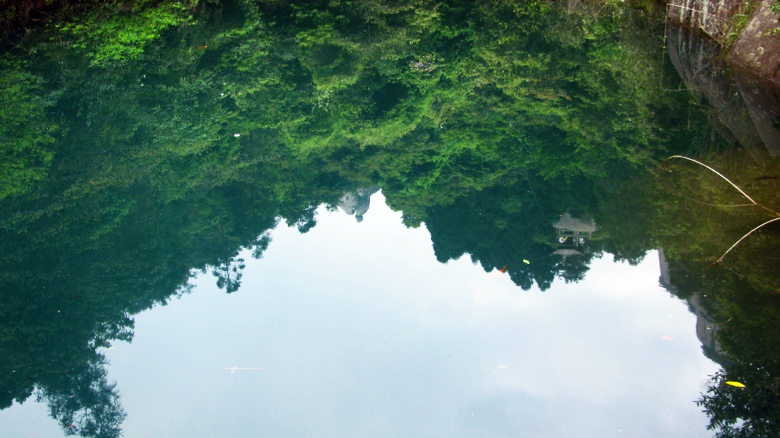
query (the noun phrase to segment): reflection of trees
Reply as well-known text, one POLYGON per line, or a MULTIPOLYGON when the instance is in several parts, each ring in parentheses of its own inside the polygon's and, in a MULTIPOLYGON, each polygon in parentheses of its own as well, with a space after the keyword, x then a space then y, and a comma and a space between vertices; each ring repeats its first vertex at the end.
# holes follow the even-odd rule
MULTIPOLYGON (((696 301, 704 312, 716 322, 710 327, 717 342, 717 349, 713 350, 704 347, 705 354, 724 368, 712 377, 697 404, 701 406, 710 418, 709 428, 716 431, 718 437, 775 437, 780 431, 780 305, 776 294, 765 289, 756 289, 740 272, 724 266, 708 267, 708 263, 697 261, 692 253, 700 253, 696 250, 688 250, 683 258, 670 261, 672 268, 668 274, 675 294, 683 298, 696 301), (725 381, 735 381, 744 384, 746 389, 727 385, 725 381)), ((776 262, 777 249, 767 248, 762 256, 767 258, 763 260, 749 257, 753 263, 771 264, 776 262)), ((714 260, 720 253, 714 253, 709 256, 714 260)))
POLYGON ((776 437, 780 427, 780 382, 776 373, 760 367, 743 364, 735 364, 717 373, 711 378, 706 391, 697 402, 704 410, 710 418, 710 429, 717 430, 716 437, 721 438, 733 437, 768 438, 776 437), (728 381, 737 381, 744 384, 745 388, 737 387, 724 383, 728 381))
POLYGON ((245 266, 244 259, 236 257, 229 260, 218 263, 212 270, 213 275, 217 278, 217 287, 226 290, 227 293, 231 293, 236 291, 240 288, 243 271, 245 266))
POLYGON ((716 335, 725 357, 722 371, 713 376, 698 403, 710 417, 710 428, 718 431, 718 436, 729 437, 776 437, 780 431, 780 305, 777 296, 767 291, 753 288, 736 273, 728 269, 714 268, 715 272, 706 273, 701 282, 700 294, 706 294, 715 315, 719 323, 716 335), (744 384, 747 388, 738 388, 725 384, 726 381, 736 381, 744 384))
MULTIPOLYGON (((159 201, 159 193, 144 188, 144 182, 135 186, 136 192, 114 187, 97 194, 70 199, 68 206, 50 209, 40 216, 24 220, 12 227, 6 221, 0 229, 0 319, 0 350, 4 359, 0 363, 0 407, 24 401, 37 390, 38 399, 46 402, 66 433, 87 436, 117 436, 123 415, 117 390, 105 380, 104 362, 96 350, 118 340, 131 341, 134 314, 169 300, 172 295, 186 292, 187 279, 198 269, 210 269, 220 276, 220 286, 231 292, 239 286, 241 263, 235 256, 242 247, 253 249, 253 257, 260 257, 270 242, 270 236, 263 232, 277 225, 279 210, 305 217, 307 209, 291 203, 281 204, 250 188, 266 185, 258 180, 255 185, 236 183, 227 188, 211 188, 175 202, 159 201), (125 206, 122 216, 108 230, 103 222, 119 206, 125 206)), ((5 221, 12 217, 7 211, 35 212, 41 206, 36 199, 18 199, 2 205, 5 221)), ((316 185, 308 193, 319 193, 316 185)))
POLYGON ((567 281, 577 281, 583 278, 593 254, 589 253, 590 243, 583 244, 579 255, 563 257, 555 253, 559 243, 553 223, 560 212, 566 210, 571 193, 565 180, 556 180, 537 185, 527 182, 518 182, 512 185, 496 187, 473 193, 450 204, 431 209, 427 216, 426 225, 431 234, 437 259, 442 262, 469 254, 474 262, 479 262, 486 271, 506 267, 506 271, 514 282, 527 291, 535 281, 541 290, 548 289, 557 275, 567 281))
POLYGON ((78 435, 83 437, 112 438, 121 436, 121 425, 126 415, 120 403, 120 398, 116 388, 116 384, 109 384, 106 379, 105 361, 99 356, 99 360, 90 362, 82 369, 77 372, 72 371, 62 374, 61 380, 54 385, 49 385, 40 390, 37 395, 38 400, 48 402, 51 417, 57 420, 67 435, 78 435))
MULTIPOLYGON (((29 156, 21 160, 20 185, 4 184, 0 207, 0 352, 0 407, 24 401, 37 389, 67 433, 112 435, 123 417, 116 390, 106 382, 97 348, 132 338, 133 315, 183 293, 194 270, 210 271, 229 293, 239 289, 243 262, 237 256, 246 247, 259 259, 271 241, 267 231, 283 220, 304 232, 316 225, 315 209, 321 202, 336 206, 345 188, 381 186, 390 206, 402 212, 407 226, 427 225, 440 262, 468 254, 487 270, 504 268, 519 287, 548 289, 556 277, 575 282, 583 278, 593 257, 606 252, 635 263, 660 239, 691 230, 676 219, 687 213, 666 209, 660 226, 656 185, 640 167, 692 134, 680 124, 700 121, 677 96, 659 92, 665 84, 655 78, 653 24, 647 15, 606 6, 599 14, 572 14, 548 2, 419 2, 414 8, 375 2, 312 2, 303 10, 286 2, 239 2, 206 3, 192 25, 144 42, 138 59, 106 58, 103 68, 85 65, 112 45, 100 39, 117 21, 84 20, 86 30, 58 35, 63 44, 37 40, 28 65, 7 62, 0 79, 19 93, 11 100, 25 129, 13 132, 29 156), (553 254, 558 244, 552 223, 565 211, 592 216, 602 229, 571 258, 553 254), (45 127, 68 126, 68 131, 45 127)), ((667 246, 676 263, 699 257, 678 245, 667 246)), ((708 230, 705 226, 693 241, 706 241, 708 230)), ((132 18, 157 23, 152 13, 132 18)), ((140 7, 154 8, 160 2, 139 2, 140 7)))
MULTIPOLYGON (((722 351, 721 363, 723 370, 713 376, 698 403, 710 417, 710 427, 721 437, 772 437, 780 435, 780 301, 776 292, 780 286, 780 241, 777 227, 767 226, 751 235, 717 264, 713 264, 724 251, 748 231, 766 220, 766 213, 752 205, 733 207, 745 203, 743 197, 719 177, 704 169, 682 163, 666 163, 657 185, 663 195, 658 204, 661 219, 655 227, 658 241, 663 246, 670 265, 669 277, 676 294, 689 299, 693 296, 717 323, 715 336, 722 351), (745 389, 727 385, 727 380, 745 384, 745 389)), ((780 205, 778 185, 777 175, 780 164, 777 159, 763 157, 757 162, 743 153, 734 151, 701 159, 716 168, 760 203, 773 206, 780 205)))

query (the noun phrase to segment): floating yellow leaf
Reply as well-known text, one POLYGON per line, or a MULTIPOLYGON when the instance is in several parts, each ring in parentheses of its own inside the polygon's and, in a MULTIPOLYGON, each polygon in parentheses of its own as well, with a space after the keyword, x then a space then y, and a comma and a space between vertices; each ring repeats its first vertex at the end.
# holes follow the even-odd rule
POLYGON ((727 381, 725 382, 728 386, 729 385, 740 388, 744 388, 747 387, 743 384, 739 382, 735 381, 727 381))

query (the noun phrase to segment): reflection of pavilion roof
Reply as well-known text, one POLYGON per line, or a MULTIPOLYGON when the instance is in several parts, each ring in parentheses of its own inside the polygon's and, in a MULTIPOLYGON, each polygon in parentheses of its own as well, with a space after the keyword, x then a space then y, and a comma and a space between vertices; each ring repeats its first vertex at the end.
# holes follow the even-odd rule
POLYGON ((574 248, 581 248, 585 243, 585 239, 590 239, 593 232, 598 229, 593 219, 583 219, 571 217, 571 213, 567 212, 560 216, 558 221, 552 224, 557 231, 558 241, 560 243, 559 248, 552 254, 561 256, 565 264, 567 257, 581 255, 581 251, 574 248))
POLYGON ((561 216, 559 220, 552 225, 560 231, 563 230, 581 233, 590 233, 594 232, 598 229, 593 219, 588 219, 588 220, 572 217, 570 213, 567 212, 561 216))
POLYGON ((564 264, 566 264, 567 257, 572 256, 581 255, 582 253, 581 251, 571 248, 560 248, 558 249, 551 254, 556 255, 560 255, 562 258, 564 264))

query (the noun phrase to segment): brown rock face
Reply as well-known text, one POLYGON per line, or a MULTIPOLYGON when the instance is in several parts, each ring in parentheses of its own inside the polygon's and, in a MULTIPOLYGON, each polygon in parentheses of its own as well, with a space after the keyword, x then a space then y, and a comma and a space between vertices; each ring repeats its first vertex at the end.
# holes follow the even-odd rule
POLYGON ((736 63, 758 75, 780 83, 780 14, 771 11, 769 0, 764 0, 751 18, 749 22, 736 39, 729 52, 729 59, 732 63, 736 63))
POLYGON ((722 45, 735 30, 735 24, 743 14, 751 14, 747 24, 739 33, 730 48, 728 55, 729 60, 762 77, 780 83, 780 14, 771 11, 771 0, 762 0, 752 12, 748 10, 744 0, 672 0, 667 6, 667 20, 671 23, 703 33, 722 45))
POLYGON ((745 5, 743 0, 672 0, 667 5, 667 19, 673 23, 685 27, 695 29, 706 34, 717 41, 722 41, 728 33, 732 22, 732 16, 744 12, 745 5))
POLYGON ((780 28, 780 15, 771 11, 770 0, 765 0, 755 9, 747 24, 731 46, 727 56, 723 56, 723 43, 733 28, 737 15, 746 13, 742 0, 674 0, 668 5, 666 38, 670 57, 679 74, 688 86, 714 109, 719 119, 745 148, 759 154, 780 155, 780 28))
POLYGON ((667 43, 670 59, 681 78, 697 98, 699 103, 711 107, 719 120, 746 149, 760 151, 764 149, 762 140, 757 133, 750 115, 750 110, 742 97, 741 92, 731 73, 728 65, 720 54, 721 46, 715 41, 690 28, 669 23, 667 27, 667 43))

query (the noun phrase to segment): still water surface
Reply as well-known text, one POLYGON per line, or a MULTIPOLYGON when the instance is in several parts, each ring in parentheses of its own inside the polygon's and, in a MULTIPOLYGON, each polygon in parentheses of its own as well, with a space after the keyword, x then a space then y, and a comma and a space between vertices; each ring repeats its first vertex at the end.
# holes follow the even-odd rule
POLYGON ((400 7, 324 2, 301 9, 282 2, 214 1, 195 9, 143 3, 146 13, 86 16, 81 27, 46 30, 0 57, 0 354, 0 428, 5 436, 163 437, 224 436, 712 436, 719 430, 772 438, 780 428, 780 241, 776 222, 780 208, 780 164, 772 142, 778 129, 763 123, 761 132, 743 130, 754 109, 748 100, 728 110, 706 106, 714 97, 740 95, 723 67, 700 69, 696 40, 679 29, 669 32, 670 59, 662 46, 663 12, 621 3, 594 10, 588 1, 564 6, 547 2, 439 3, 400 7), (751 196, 749 200, 715 173, 677 153, 716 168, 751 196), (134 38, 114 40, 117 28, 134 38))
MULTIPOLYGON (((271 232, 273 241, 261 260, 248 260, 241 288, 230 296, 217 288, 212 275, 197 276, 192 292, 137 316, 133 343, 118 342, 107 351, 109 379, 116 381, 127 416, 122 428, 127 437, 224 436, 636 436, 707 436, 707 418, 694 403, 707 379, 719 366, 704 356, 695 333, 696 320, 684 301, 669 294, 659 283, 660 270, 657 252, 652 252, 637 266, 614 262, 609 254, 593 262, 583 282, 567 284, 558 279, 547 292, 522 290, 497 269, 488 273, 465 257, 445 264, 436 261, 427 229, 403 227, 400 214, 387 208, 381 193, 375 193, 362 223, 338 210, 317 209, 318 225, 305 235, 282 224, 271 232)), ((44 408, 28 408, 27 404, 0 414, 10 436, 57 436, 58 428, 53 420, 42 421, 44 408)))

